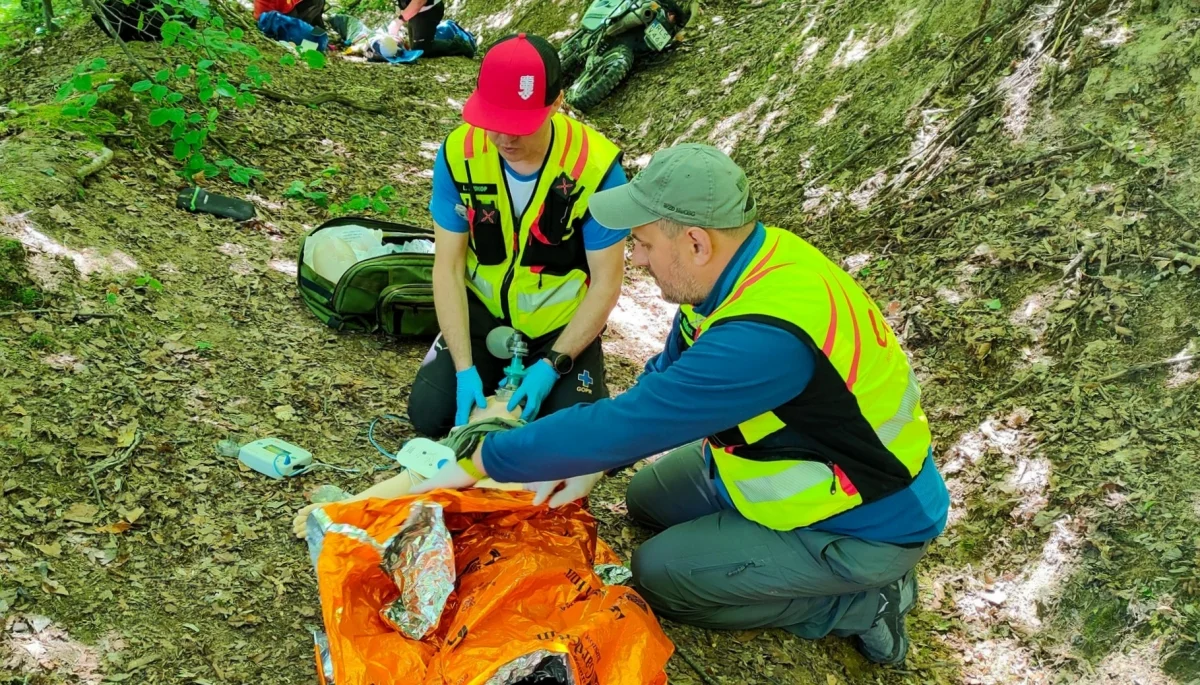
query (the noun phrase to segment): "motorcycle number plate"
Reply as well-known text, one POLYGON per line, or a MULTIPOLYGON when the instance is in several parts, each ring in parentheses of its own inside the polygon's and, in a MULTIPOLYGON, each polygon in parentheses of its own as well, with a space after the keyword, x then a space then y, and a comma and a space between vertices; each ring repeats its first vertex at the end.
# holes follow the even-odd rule
POLYGON ((671 41, 672 37, 668 32, 658 21, 654 21, 645 28, 645 39, 648 45, 655 51, 660 51, 671 41))

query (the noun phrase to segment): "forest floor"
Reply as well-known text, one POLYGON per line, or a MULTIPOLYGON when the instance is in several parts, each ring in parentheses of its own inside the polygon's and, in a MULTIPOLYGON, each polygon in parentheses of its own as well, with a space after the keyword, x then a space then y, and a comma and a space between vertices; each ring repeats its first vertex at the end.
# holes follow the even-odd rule
MULTIPOLYGON (((681 48, 644 65, 586 120, 622 145, 631 174, 658 148, 681 140, 708 141, 725 149, 748 170, 764 220, 796 231, 852 270, 878 301, 913 358, 935 434, 935 456, 952 490, 951 522, 920 567, 921 603, 909 620, 913 644, 905 668, 872 667, 841 638, 805 642, 778 630, 717 633, 664 623, 682 657, 668 664, 672 683, 1188 683, 1200 680, 1200 473, 1197 346, 1200 324, 1197 147, 1200 143, 1200 23, 1183 0, 1083 3, 963 0, 715 0, 705 4, 681 48)), ((331 57, 323 67, 280 64, 281 47, 254 37, 273 90, 301 97, 330 91, 385 110, 382 114, 334 103, 306 107, 261 97, 251 107, 222 109, 216 132, 240 163, 264 172, 248 189, 221 175, 203 186, 254 201, 260 218, 241 224, 175 209, 180 179, 165 128, 146 124, 151 105, 130 87, 143 78, 120 49, 75 15, 60 36, 40 37, 15 26, 0 46, 0 361, 0 683, 305 683, 314 680, 309 628, 319 623, 315 584, 303 545, 289 535, 291 515, 321 482, 360 491, 370 478, 325 472, 276 483, 217 454, 217 441, 278 435, 341 467, 370 467, 383 462, 365 438, 370 419, 405 408, 410 383, 428 344, 333 333, 305 311, 294 290, 299 238, 331 215, 311 200, 286 196, 296 180, 340 203, 393 186, 387 217, 426 224, 431 162, 473 85, 478 62, 455 58, 391 67, 331 57), (96 57, 106 61, 92 79, 113 84, 86 118, 65 115, 54 93, 96 57), (73 174, 106 146, 112 162, 81 182, 73 174)), ((613 389, 627 387, 664 338, 671 311, 645 276, 632 272, 606 340, 613 389)), ((579 21, 583 0, 457 0, 448 11, 488 42, 518 28, 560 39, 579 21)), ((624 477, 604 482, 592 499, 604 537, 625 557, 646 534, 623 516, 624 477)), ((130 50, 153 72, 195 59, 177 48, 135 43, 130 50)))

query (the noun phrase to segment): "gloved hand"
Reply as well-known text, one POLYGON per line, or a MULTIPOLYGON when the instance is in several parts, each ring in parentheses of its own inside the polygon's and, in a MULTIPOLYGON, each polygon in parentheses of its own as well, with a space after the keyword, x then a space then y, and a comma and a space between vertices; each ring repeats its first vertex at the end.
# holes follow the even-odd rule
POLYGON ((546 361, 540 360, 531 367, 508 403, 507 408, 510 412, 517 408, 523 401, 525 406, 520 418, 527 422, 535 419, 542 403, 552 390, 559 377, 555 369, 546 361))
MULTIPOLYGON (((419 494, 429 492, 438 489, 452 489, 456 490, 470 487, 482 478, 482 474, 469 472, 464 466, 464 462, 470 465, 470 458, 465 458, 461 460, 448 462, 432 477, 413 486, 408 494, 419 494)), ((470 471, 475 471, 474 467, 470 466, 470 471)))
POLYGON ((533 502, 535 506, 544 503, 549 497, 549 506, 554 509, 587 496, 594 487, 604 477, 604 472, 568 478, 564 480, 548 481, 531 484, 536 493, 533 502))
POLYGON ((483 408, 487 406, 487 401, 484 394, 482 380, 475 366, 471 366, 467 369, 457 372, 456 403, 455 426, 466 424, 469 419, 472 409, 476 406, 483 408))

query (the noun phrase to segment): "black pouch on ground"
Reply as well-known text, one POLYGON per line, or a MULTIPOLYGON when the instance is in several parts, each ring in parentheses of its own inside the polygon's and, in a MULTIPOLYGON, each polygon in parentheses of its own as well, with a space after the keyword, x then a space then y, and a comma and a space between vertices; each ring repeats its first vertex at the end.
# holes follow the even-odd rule
POLYGON ((187 188, 179 192, 177 199, 177 207, 192 212, 203 212, 240 221, 245 221, 255 217, 255 211, 252 204, 244 200, 211 193, 199 188, 187 188))

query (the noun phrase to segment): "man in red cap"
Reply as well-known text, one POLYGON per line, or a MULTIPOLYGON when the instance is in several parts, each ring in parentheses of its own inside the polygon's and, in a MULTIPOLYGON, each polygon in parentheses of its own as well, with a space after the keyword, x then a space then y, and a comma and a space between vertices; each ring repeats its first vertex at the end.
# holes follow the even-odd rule
POLYGON ((441 331, 414 380, 408 412, 415 429, 436 437, 467 421, 473 408, 484 406, 503 378, 505 362, 489 354, 484 340, 497 326, 512 326, 529 340, 527 373, 508 405, 511 411, 522 405, 525 421, 569 406, 608 397, 600 335, 619 296, 623 276, 624 240, 630 230, 606 228, 591 218, 587 203, 594 192, 623 185, 627 179, 619 164, 621 151, 600 133, 558 112, 563 101, 560 64, 554 47, 538 36, 519 34, 500 39, 485 55, 475 90, 463 108, 464 123, 447 137, 436 158, 430 209, 436 228, 436 252, 433 281, 434 298, 441 331))

